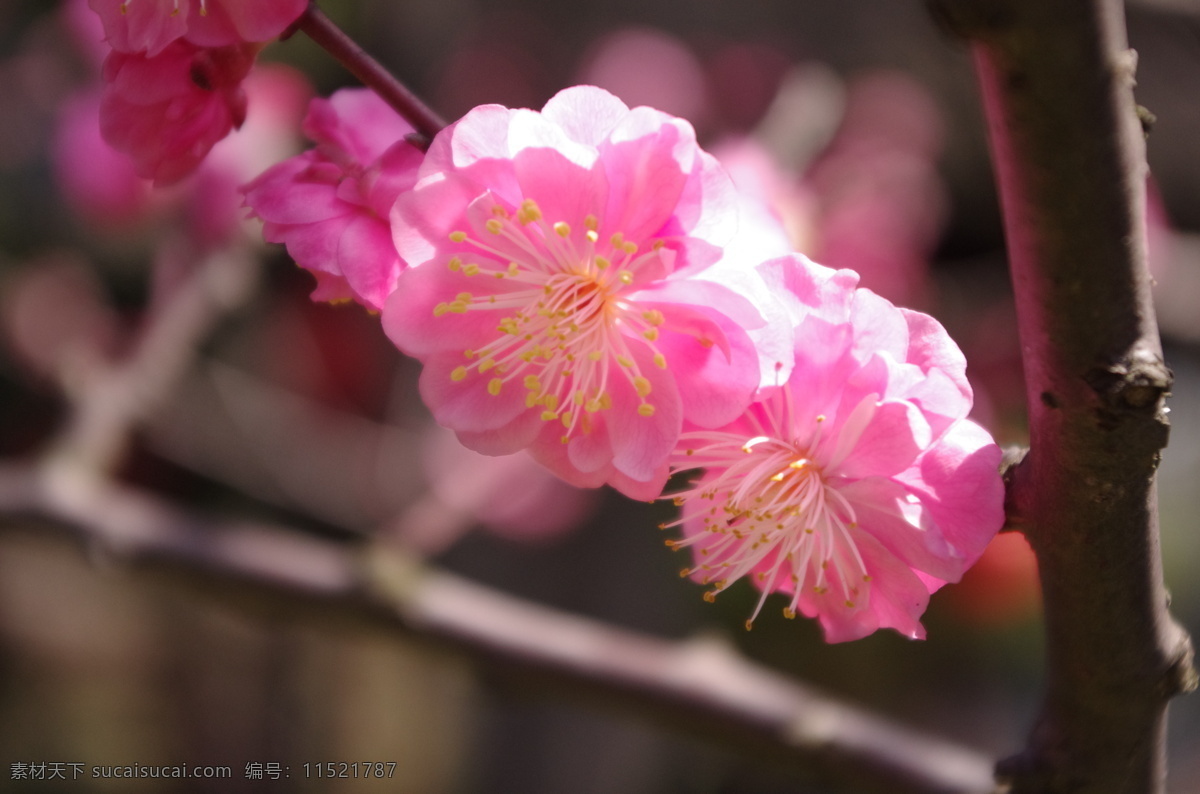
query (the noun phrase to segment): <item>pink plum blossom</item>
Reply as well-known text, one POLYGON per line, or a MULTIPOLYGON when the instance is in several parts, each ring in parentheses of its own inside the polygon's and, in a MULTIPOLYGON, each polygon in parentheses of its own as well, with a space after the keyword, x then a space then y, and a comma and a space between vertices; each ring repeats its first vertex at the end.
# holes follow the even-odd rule
POLYGON ((138 173, 161 186, 177 181, 197 168, 214 144, 240 126, 245 117, 247 100, 241 85, 263 44, 281 34, 307 8, 307 0, 169 0, 88 0, 102 23, 110 51, 103 67, 105 90, 100 115, 105 141, 134 160, 138 173))
POLYGON ((1003 524, 1003 487, 998 471, 1001 453, 987 432, 966 417, 973 403, 962 354, 933 317, 896 307, 868 290, 859 288, 853 271, 827 269, 793 255, 763 264, 764 276, 785 296, 794 325, 795 366, 787 381, 766 390, 741 417, 718 429, 686 429, 671 463, 675 470, 704 469, 699 478, 673 497, 682 510, 683 539, 667 541, 674 549, 691 548, 694 564, 683 573, 712 586, 705 596, 708 601, 745 576, 763 591, 748 628, 771 591, 787 595, 786 617, 799 613, 819 619, 829 643, 857 639, 886 627, 913 638, 925 637, 920 619, 931 593, 947 582, 959 580, 1003 524))
POLYGON ((404 265, 393 243, 388 214, 400 193, 413 187, 423 155, 419 148, 405 138, 415 130, 373 92, 365 89, 343 89, 328 99, 314 99, 304 122, 304 131, 317 145, 314 149, 275 165, 245 187, 245 201, 255 215, 264 221, 264 238, 271 242, 284 243, 297 264, 311 271, 317 278, 314 300, 355 300, 373 310, 381 310, 404 265))
POLYGON ((154 56, 113 51, 104 62, 103 76, 105 87, 101 103, 101 130, 106 142, 133 158, 138 173, 161 186, 178 181, 196 168, 214 144, 243 123, 248 103, 241 84, 253 64, 257 49, 256 45, 233 45, 209 50, 178 39, 154 56))
POLYGON ((186 38, 194 44, 205 47, 221 47, 249 42, 260 43, 276 38, 298 18, 307 6, 308 0, 89 0, 89 4, 103 22, 108 44, 116 51, 143 54, 152 57, 160 53, 176 40, 186 38))
POLYGON ((242 206, 242 185, 265 169, 295 153, 301 147, 300 124, 313 93, 312 86, 302 73, 286 65, 270 63, 255 67, 242 84, 248 99, 248 110, 245 122, 238 130, 217 143, 191 179, 183 184, 187 195, 186 223, 191 241, 202 249, 226 245, 237 236, 246 235, 261 239, 258 223, 248 223, 242 206))
POLYGON ((595 486, 608 483, 634 498, 654 499, 668 476, 667 461, 685 419, 703 428, 723 425, 742 413, 759 381, 759 360, 745 329, 762 325, 761 313, 732 287, 704 278, 737 228, 737 196, 717 161, 698 147, 690 124, 645 106, 632 109, 600 88, 581 86, 559 92, 540 112, 480 106, 436 137, 423 163, 415 189, 399 197, 392 216, 398 253, 409 263, 384 309, 384 329, 400 349, 423 362, 420 392, 439 423, 456 431, 464 445, 493 456, 528 448, 536 459, 574 485, 595 486))

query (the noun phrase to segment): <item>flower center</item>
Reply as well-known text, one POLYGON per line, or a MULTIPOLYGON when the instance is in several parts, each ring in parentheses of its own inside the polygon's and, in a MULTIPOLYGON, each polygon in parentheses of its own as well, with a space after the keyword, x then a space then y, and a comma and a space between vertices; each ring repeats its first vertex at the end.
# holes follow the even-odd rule
POLYGON ((487 392, 496 397, 515 379, 526 389, 527 408, 541 407, 543 421, 559 420, 566 430, 561 440, 566 444, 574 431, 591 432, 593 413, 612 409, 612 378, 624 378, 637 394, 637 412, 646 418, 655 414, 651 383, 631 350, 630 343, 648 346, 655 366, 666 369, 666 357, 654 344, 665 317, 657 310, 642 310, 625 296, 640 278, 663 266, 661 240, 645 252, 619 232, 602 242, 598 233, 599 220, 588 214, 581 236, 566 222, 547 223, 535 201, 526 200, 515 215, 497 204, 484 225, 487 234, 473 237, 461 230, 450 233, 450 241, 465 247, 447 262, 449 270, 480 279, 480 291, 459 293, 454 300, 436 305, 434 317, 480 310, 508 310, 496 326, 497 335, 479 349, 463 351, 465 362, 450 373, 454 381, 487 374, 487 392))
POLYGON ((794 421, 789 410, 779 410, 782 404, 791 402, 787 386, 760 407, 757 423, 770 434, 752 437, 721 431, 699 431, 682 434, 681 443, 695 446, 680 453, 680 468, 705 468, 708 473, 690 488, 672 496, 683 512, 679 520, 659 526, 664 529, 700 519, 701 529, 685 539, 665 542, 674 550, 696 546, 701 562, 680 572, 685 577, 702 571, 702 582, 715 585, 704 597, 710 602, 739 578, 752 573, 763 591, 746 626, 748 630, 782 575, 790 579, 791 602, 782 612, 793 619, 805 594, 834 598, 849 610, 866 606, 871 581, 852 535, 857 526, 854 508, 838 491, 834 481, 808 451, 817 447, 824 416, 816 416, 814 432, 781 433, 783 420, 794 421))

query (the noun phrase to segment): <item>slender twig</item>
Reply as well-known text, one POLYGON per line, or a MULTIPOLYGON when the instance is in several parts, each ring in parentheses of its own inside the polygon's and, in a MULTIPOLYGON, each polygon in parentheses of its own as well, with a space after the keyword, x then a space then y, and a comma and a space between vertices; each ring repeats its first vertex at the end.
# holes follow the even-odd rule
MULTIPOLYGON (((269 600, 273 615, 285 610, 300 617, 331 616, 447 644, 488 666, 489 672, 520 676, 523 683, 602 695, 608 701, 776 761, 802 764, 809 773, 853 791, 911 792, 915 794, 991 792, 991 760, 973 751, 917 732, 817 692, 742 659, 726 643, 712 639, 672 642, 602 624, 517 599, 422 565, 387 548, 341 544, 307 537, 298 531, 252 524, 220 524, 188 513, 145 492, 51 468, 0 465, 0 513, 32 515, 72 529, 92 554, 107 554, 131 567, 169 573, 171 582, 206 588, 253 608, 269 600)), ((0 529, 19 526, 10 520, 0 524, 0 529)))
POLYGON ((1167 700, 1196 686, 1189 638, 1167 613, 1159 547, 1154 473, 1168 435, 1164 401, 1171 384, 1156 328, 1146 264, 1144 136, 1133 95, 1135 56, 1128 48, 1120 0, 1049 3, 1042 0, 935 0, 934 6, 956 31, 972 39, 1004 214, 1024 362, 1030 423, 1030 451, 1012 473, 1009 522, 1025 531, 1038 558, 1046 614, 1047 680, 1043 709, 1023 754, 1000 764, 999 773, 1018 792, 1162 792, 1165 784, 1165 733, 1167 700))
POLYGON ((197 346, 226 313, 242 303, 249 295, 258 270, 257 260, 236 246, 209 253, 159 305, 153 305, 128 354, 116 362, 96 362, 78 384, 62 383, 72 410, 62 431, 49 443, 44 456, 55 464, 106 472, 119 462, 131 431, 175 386, 197 351, 197 346))
POLYGON ((303 32, 341 63, 366 86, 372 89, 410 123, 425 140, 421 142, 425 146, 447 124, 393 75, 366 52, 331 20, 312 2, 294 26, 303 32))

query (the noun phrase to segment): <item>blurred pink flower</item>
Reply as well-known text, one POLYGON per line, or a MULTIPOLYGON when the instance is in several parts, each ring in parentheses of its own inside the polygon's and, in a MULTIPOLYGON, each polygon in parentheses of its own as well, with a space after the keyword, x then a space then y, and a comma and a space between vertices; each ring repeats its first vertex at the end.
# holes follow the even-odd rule
POLYGON ((93 67, 98 72, 105 58, 112 48, 104 41, 106 35, 102 21, 99 16, 90 9, 88 0, 65 0, 59 8, 59 23, 73 45, 77 54, 82 58, 89 67, 93 67))
POLYGON ((241 84, 253 64, 257 51, 257 45, 233 45, 209 50, 178 39, 153 57, 114 51, 105 60, 103 74, 105 85, 101 106, 101 130, 106 142, 133 158, 138 173, 160 185, 174 183, 194 170, 216 142, 241 125, 246 116, 247 100, 241 84))
POLYGON ((658 108, 669 114, 687 118, 696 124, 707 112, 707 101, 704 68, 684 42, 663 31, 650 28, 626 28, 605 35, 594 44, 581 70, 579 82, 595 85, 621 97, 626 102, 658 108))
MULTIPOLYGON (((242 204, 242 185, 272 165, 295 153, 300 147, 300 124, 313 91, 311 84, 301 72, 282 64, 264 64, 253 69, 242 84, 249 103, 245 122, 237 131, 218 142, 190 180, 184 184, 187 195, 186 221, 192 242, 206 248, 224 245, 236 234, 250 233, 242 204)), ((257 223, 252 236, 258 237, 257 223)))
POLYGON ((101 136, 99 122, 101 101, 99 91, 78 94, 68 99, 61 107, 51 152, 53 169, 59 188, 70 207, 88 222, 103 228, 132 226, 142 220, 155 203, 149 183, 138 175, 131 160, 111 147, 101 136))
MULTIPOLYGON (((938 175, 936 160, 941 144, 940 112, 922 86, 900 73, 882 72, 860 77, 848 87, 845 110, 836 134, 818 153, 806 152, 794 171, 784 168, 775 154, 752 136, 727 140, 713 149, 739 189, 776 212, 791 239, 793 249, 834 267, 858 271, 864 285, 901 304, 920 303, 928 298, 928 265, 942 227, 946 203, 944 187, 938 175)), ((815 136, 818 130, 803 131, 805 121, 796 109, 782 113, 797 140, 815 136)), ((812 95, 828 89, 819 77, 796 80, 788 89, 812 95)), ((806 102, 829 104, 819 96, 785 97, 782 105, 796 104, 807 111, 806 102)))
POLYGON ((765 391, 743 416, 716 430, 688 429, 671 463, 677 470, 704 468, 702 476, 673 498, 682 508, 683 539, 667 545, 692 549, 695 565, 683 573, 715 587, 704 596, 709 600, 746 575, 763 592, 748 627, 770 592, 790 595, 784 615, 818 617, 829 643, 858 639, 880 628, 892 628, 914 639, 925 636, 919 620, 931 593, 948 581, 957 581, 1003 524, 1003 488, 998 471, 1001 453, 986 431, 965 418, 973 402, 962 355, 934 318, 895 307, 867 289, 854 289, 858 278, 850 271, 832 271, 794 255, 764 264, 764 276, 786 297, 795 327, 795 367, 787 382, 765 391))
POLYGON ((655 498, 666 480, 668 457, 685 418, 703 427, 727 423, 743 410, 759 380, 758 356, 744 329, 763 324, 756 307, 728 286, 702 279, 736 229, 737 194, 713 158, 698 148, 690 124, 646 107, 631 109, 602 89, 582 85, 559 93, 539 112, 492 106, 476 108, 433 140, 414 190, 400 196, 392 215, 398 250, 411 267, 403 272, 384 310, 384 329, 402 351, 424 362, 420 391, 439 423, 455 430, 465 446, 491 455, 529 448, 536 459, 573 484, 593 487, 607 482, 633 498, 655 498))
POLYGON ((879 72, 858 78, 848 86, 847 105, 840 130, 804 176, 805 185, 819 201, 818 239, 816 249, 807 253, 830 266, 852 268, 860 274, 864 285, 897 302, 910 305, 927 298, 929 262, 943 225, 947 200, 935 161, 941 149, 942 123, 938 106, 920 84, 900 72, 879 72))
POLYGON ((103 22, 108 44, 116 51, 131 53, 143 53, 153 58, 173 42, 185 37, 195 44, 204 47, 221 47, 249 42, 257 43, 265 42, 278 36, 297 19, 307 6, 307 0, 178 0, 89 0, 89 4, 103 22))
POLYGON ((411 189, 424 154, 404 138, 414 129, 375 94, 367 89, 343 89, 327 99, 314 99, 304 122, 305 133, 318 145, 313 149, 276 165, 245 186, 245 198, 254 215, 264 220, 263 235, 268 242, 284 243, 296 263, 314 273, 318 284, 311 297, 317 300, 354 299, 370 309, 381 310, 404 264, 394 246, 388 214, 400 192, 411 189))
POLYGON ((450 431, 434 426, 425 436, 422 446, 422 462, 429 478, 430 490, 426 498, 414 504, 403 513, 394 529, 406 547, 430 555, 440 553, 476 525, 509 540, 532 543, 548 540, 568 531, 581 521, 596 503, 597 491, 574 488, 553 475, 524 452, 498 457, 481 455, 462 446, 450 431))

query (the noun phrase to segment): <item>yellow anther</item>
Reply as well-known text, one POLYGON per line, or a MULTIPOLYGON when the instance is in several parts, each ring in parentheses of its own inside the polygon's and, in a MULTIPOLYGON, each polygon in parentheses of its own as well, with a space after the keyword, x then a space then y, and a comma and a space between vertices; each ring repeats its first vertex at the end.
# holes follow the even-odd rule
POLYGON ((809 461, 803 458, 789 463, 789 468, 794 469, 803 469, 809 465, 809 461))
POLYGON ((611 264, 610 260, 602 256, 597 255, 594 259, 595 264, 597 269, 602 271, 607 269, 611 264))
POLYGON ((573 413, 570 411, 565 411, 561 417, 562 424, 568 429, 571 427, 573 419, 573 413))
POLYGON ((852 608, 856 607, 854 602, 850 600, 846 600, 844 603, 845 607, 852 608))
POLYGON ((433 312, 434 317, 439 317, 451 310, 448 303, 443 302, 438 304, 434 307, 433 312))
POLYGON ((478 370, 482 373, 490 370, 495 367, 496 363, 494 359, 489 357, 481 361, 478 366, 478 370))
POLYGON ((462 265, 462 260, 458 256, 454 256, 449 260, 448 265, 448 269, 453 272, 456 272, 460 270, 462 265))
POLYGON ((651 384, 649 380, 643 376, 636 376, 633 380, 633 384, 639 396, 644 397, 650 394, 652 390, 651 384))
POLYGON ((594 398, 587 401, 585 407, 585 411, 589 413, 594 413, 601 410, 601 403, 599 399, 594 398))
POLYGON ((473 300, 473 294, 468 292, 460 292, 455 296, 455 301, 464 303, 473 300))
POLYGON ((598 241, 599 237, 596 231, 590 229, 586 231, 586 237, 591 243, 595 243, 598 241))
POLYGON ((526 393, 525 404, 527 408, 531 408, 541 403, 541 399, 537 392, 531 392, 526 393))
POLYGON ((622 366, 628 368, 634 366, 634 361, 627 356, 623 355, 617 355, 617 362, 622 366))
POLYGON ((462 270, 463 273, 468 276, 472 276, 477 275, 480 271, 480 266, 475 263, 471 263, 464 266, 462 270))
POLYGON ((753 619, 747 619, 744 624, 746 631, 751 631, 753 626, 753 619))
POLYGON ((823 415, 818 415, 815 420, 819 423, 826 421, 826 417, 822 414, 823 415))
POLYGON ((597 231, 599 223, 597 216, 594 214, 589 213, 584 220, 584 225, 587 230, 592 231, 597 231))
POLYGON ((522 204, 518 214, 519 223, 526 224, 542 219, 542 214, 540 209, 535 201, 531 199, 526 199, 522 204))
POLYGON ((520 268, 518 262, 510 262, 507 269, 508 275, 514 277, 518 275, 520 268))
POLYGON ((541 420, 546 421, 551 421, 557 418, 557 413, 551 410, 544 410, 540 416, 541 420))
POLYGON ((587 355, 588 360, 593 361, 599 361, 603 356, 603 351, 597 350, 592 350, 587 355))
POLYGON ((600 403, 601 410, 608 410, 612 408, 612 396, 606 392, 600 394, 598 398, 600 403))
POLYGON ((464 242, 467 238, 466 232, 462 231, 454 231, 449 234, 449 238, 452 242, 459 243, 464 242))
MULTIPOLYGON (((691 575, 692 572, 690 568, 682 568, 678 575, 682 578, 686 578, 691 575)), ((665 528, 665 525, 660 525, 660 529, 665 528)))
POLYGON ((560 221, 554 224, 553 227, 554 231, 561 237, 565 238, 570 236, 571 232, 570 226, 566 222, 560 221))
POLYGON ((666 243, 661 239, 655 241, 652 246, 652 250, 658 251, 665 247, 666 243))
POLYGON ((572 397, 572 402, 577 406, 583 406, 585 401, 585 396, 582 390, 576 390, 572 397))
POLYGON ((655 407, 649 403, 641 403, 636 411, 643 417, 652 417, 655 413, 655 407))
POLYGON ((467 312, 469 307, 466 303, 460 301, 456 301, 449 304, 448 309, 449 312, 462 314, 467 312))
POLYGON ((618 272, 618 277, 621 282, 626 285, 629 285, 633 283, 633 275, 631 271, 626 270, 622 270, 618 272))
POLYGON ((711 591, 706 591, 703 595, 704 600, 709 603, 715 603, 717 592, 709 590, 711 591))
POLYGON ((467 375, 467 368, 460 366, 451 371, 450 377, 452 381, 462 381, 467 375))
POLYGON ((497 396, 500 392, 503 385, 503 380, 499 378, 494 378, 489 381, 487 388, 488 393, 493 396, 497 396))
POLYGON ((615 249, 621 249, 624 243, 624 237, 622 232, 616 232, 610 238, 610 245, 615 249))
POLYGON ((564 435, 560 437, 560 443, 565 445, 569 443, 570 439, 569 435, 564 435))
POLYGON ((536 375, 528 375, 523 379, 523 384, 527 389, 540 391, 542 387, 540 380, 536 375))
POLYGON ((654 363, 658 368, 663 369, 667 369, 667 362, 664 354, 660 353, 656 353, 654 357, 654 363))
POLYGON ((650 328, 643 332, 643 337, 649 341, 656 341, 659 336, 659 332, 657 328, 650 328))
POLYGON ((487 231, 493 234, 500 234, 503 228, 503 224, 501 220, 497 218, 488 219, 485 224, 487 231))
POLYGON ((664 317, 661 311, 656 309, 652 309, 643 312, 642 317, 646 322, 653 326, 660 326, 664 321, 664 317))
POLYGON ((472 359, 476 357, 476 353, 471 349, 466 349, 463 353, 464 357, 468 359, 468 360, 472 359))
POLYGON ((631 255, 636 253, 638 249, 637 244, 630 241, 626 241, 621 247, 623 251, 627 254, 631 255))
POLYGON ((492 210, 492 214, 500 218, 506 218, 510 217, 509 212, 501 205, 498 204, 493 206, 492 210))
POLYGON ((790 620, 795 619, 797 614, 795 610, 789 607, 783 609, 783 614, 785 618, 790 620))

